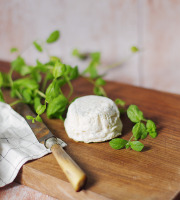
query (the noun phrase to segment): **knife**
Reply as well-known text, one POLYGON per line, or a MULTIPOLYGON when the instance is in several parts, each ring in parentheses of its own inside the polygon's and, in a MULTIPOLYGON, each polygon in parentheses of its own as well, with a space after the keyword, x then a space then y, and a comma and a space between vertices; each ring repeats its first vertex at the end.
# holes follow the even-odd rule
POLYGON ((58 163, 62 169, 69 181, 72 185, 75 190, 75 191, 79 191, 85 184, 87 178, 85 173, 83 171, 62 148, 68 145, 60 139, 54 136, 51 132, 46 126, 43 122, 37 122, 33 123, 29 120, 26 119, 26 116, 29 115, 36 117, 36 116, 33 112, 28 105, 22 103, 18 103, 14 109, 21 115, 23 116, 31 128, 36 137, 40 143, 44 143, 45 147, 51 150, 58 163))

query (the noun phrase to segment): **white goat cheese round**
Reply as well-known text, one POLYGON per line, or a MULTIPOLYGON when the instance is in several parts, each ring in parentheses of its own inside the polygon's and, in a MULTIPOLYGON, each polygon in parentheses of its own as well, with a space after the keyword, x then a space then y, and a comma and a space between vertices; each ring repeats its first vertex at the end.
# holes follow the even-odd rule
POLYGON ((100 142, 104 141, 109 140, 118 136, 121 135, 122 127, 122 123, 120 119, 120 114, 118 109, 115 103, 110 98, 93 95, 88 95, 90 96, 85 96, 78 98, 72 103, 70 105, 68 109, 67 116, 64 123, 65 129, 69 137, 76 141, 79 141, 87 143, 94 142, 100 142))

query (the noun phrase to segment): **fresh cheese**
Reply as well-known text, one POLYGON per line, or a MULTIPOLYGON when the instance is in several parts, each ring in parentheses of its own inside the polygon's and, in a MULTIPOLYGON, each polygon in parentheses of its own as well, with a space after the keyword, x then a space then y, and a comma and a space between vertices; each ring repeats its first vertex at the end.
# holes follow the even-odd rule
POLYGON ((69 137, 76 141, 79 141, 87 143, 94 142, 102 142, 116 137, 121 135, 122 127, 122 123, 120 119, 120 114, 118 109, 115 103, 111 99, 104 97, 93 95, 88 95, 90 96, 85 96, 78 98, 72 103, 70 105, 68 109, 67 116, 64 123, 65 129, 69 137))

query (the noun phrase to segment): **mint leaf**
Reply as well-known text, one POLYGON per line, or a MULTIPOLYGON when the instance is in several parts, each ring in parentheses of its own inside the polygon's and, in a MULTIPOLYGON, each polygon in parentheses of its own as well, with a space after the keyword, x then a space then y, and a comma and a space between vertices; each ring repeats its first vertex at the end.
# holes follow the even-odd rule
POLYGON ((135 53, 139 51, 139 50, 136 46, 132 46, 131 49, 132 52, 135 53))
POLYGON ((53 81, 48 87, 46 91, 46 101, 49 103, 60 94, 59 82, 55 79, 53 81))
POLYGON ((58 40, 60 36, 60 32, 57 30, 53 32, 52 32, 46 41, 48 43, 52 43, 58 40))
POLYGON ((136 105, 130 105, 127 110, 127 114, 129 119, 133 122, 135 123, 139 122, 144 119, 143 113, 142 113, 136 105))
POLYGON ((3 94, 1 88, 0 91, 0 100, 1 102, 5 102, 4 99, 3 94))
POLYGON ((139 151, 143 151, 141 150, 145 147, 144 146, 141 142, 137 141, 134 141, 130 142, 130 145, 132 149, 139 152, 139 151))
POLYGON ((99 78, 95 81, 95 85, 98 86, 102 86, 106 85, 106 81, 104 79, 100 78, 99 78))
POLYGON ((42 47, 35 41, 34 40, 33 44, 38 51, 41 52, 43 51, 42 47))
POLYGON ((36 112, 39 116, 40 115, 45 112, 46 108, 46 105, 39 105, 36 110, 36 112))
POLYGON ((141 138, 142 135, 143 139, 147 136, 147 132, 146 128, 144 124, 140 122, 139 122, 135 124, 132 130, 133 134, 133 135, 137 141, 140 137, 141 138))
POLYGON ((14 47, 10 49, 10 52, 13 53, 18 51, 18 49, 14 47))
POLYGON ((36 121, 41 122, 42 122, 42 118, 38 115, 37 116, 35 119, 36 121))
POLYGON ((27 114, 26 119, 31 120, 33 120, 35 118, 29 115, 28 116, 27 114))
POLYGON ((152 120, 147 120, 146 127, 147 127, 147 131, 148 131, 150 136, 153 138, 157 137, 156 125, 155 124, 152 120))
POLYGON ((124 107, 126 103, 124 103, 126 102, 122 100, 118 98, 118 99, 115 100, 116 105, 120 105, 120 106, 124 107))
POLYGON ((48 118, 58 118, 63 114, 66 109, 67 104, 68 106, 68 101, 66 97, 65 96, 61 94, 61 95, 58 96, 51 101, 48 105, 47 110, 47 114, 48 118))
POLYGON ((114 138, 116 139, 112 139, 109 143, 109 145, 114 149, 118 149, 116 150, 124 148, 127 143, 128 143, 128 141, 120 138, 114 138))
POLYGON ((3 77, 1 71, 0 74, 0 89, 3 85, 3 77))
POLYGON ((57 61, 53 69, 53 75, 56 79, 57 78, 61 76, 65 73, 66 69, 66 65, 61 63, 62 62, 57 61))

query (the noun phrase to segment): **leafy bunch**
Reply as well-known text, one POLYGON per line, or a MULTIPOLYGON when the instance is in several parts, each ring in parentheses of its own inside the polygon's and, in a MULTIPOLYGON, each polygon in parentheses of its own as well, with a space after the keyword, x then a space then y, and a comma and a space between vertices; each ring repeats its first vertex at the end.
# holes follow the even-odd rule
POLYGON ((144 146, 140 141, 137 140, 141 139, 143 140, 148 136, 148 132, 152 138, 155 138, 157 135, 156 127, 155 123, 151 120, 148 120, 144 118, 143 112, 139 110, 139 108, 135 105, 130 105, 127 110, 127 115, 130 120, 135 124, 132 129, 133 136, 128 140, 129 141, 119 138, 112 139, 109 143, 112 148, 116 149, 120 149, 124 148, 128 149, 130 146, 133 150, 138 151, 143 151, 141 150, 145 147, 144 146), (134 139, 136 141, 131 141, 134 139))
MULTIPOLYGON (((72 55, 82 60, 88 59, 90 60, 89 64, 82 74, 79 74, 78 66, 73 67, 67 64, 63 63, 59 57, 49 56, 49 61, 46 63, 42 63, 38 60, 36 60, 36 65, 33 66, 26 64, 25 60, 19 54, 15 60, 11 62, 11 67, 9 73, 4 73, 0 72, 0 101, 4 101, 3 94, 1 88, 10 88, 12 97, 18 98, 18 100, 10 104, 12 106, 20 102, 22 102, 33 106, 37 114, 35 118, 31 116, 26 116, 26 118, 34 123, 36 121, 42 121, 41 116, 45 111, 48 118, 56 118, 64 120, 65 114, 68 107, 71 102, 70 100, 73 93, 73 87, 71 81, 79 77, 80 75, 85 77, 90 82, 93 84, 93 90, 94 94, 102 96, 107 96, 107 95, 103 87, 106 83, 102 76, 98 74, 98 67, 100 64, 101 56, 100 52, 86 53, 82 53, 77 49, 73 49, 72 55), (66 83, 69 87, 69 92, 67 96, 63 95, 62 88, 66 83), (12 76, 13 72, 17 72, 22 76, 18 79, 13 81, 12 76)), ((142 112, 134 105, 130 105, 126 112, 124 100, 116 99, 115 101, 121 113, 126 113, 131 121, 135 123, 132 132, 133 134, 129 141, 119 138, 114 139, 109 142, 110 146, 115 149, 129 148, 130 147, 136 151, 141 151, 145 145, 138 141, 140 139, 145 139, 148 134, 153 138, 157 137, 156 126, 153 121, 145 119, 142 112)), ((45 42, 34 41, 33 44, 37 51, 42 52, 44 51, 44 44, 49 44, 57 41, 60 37, 60 33, 57 29, 49 35, 45 42)), ((139 50, 136 46, 131 47, 131 52, 136 54, 139 50)), ((18 52, 18 48, 11 48, 11 53, 18 52)), ((121 62, 111 65, 112 68, 118 66, 121 62)))

